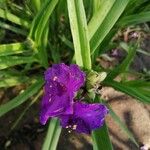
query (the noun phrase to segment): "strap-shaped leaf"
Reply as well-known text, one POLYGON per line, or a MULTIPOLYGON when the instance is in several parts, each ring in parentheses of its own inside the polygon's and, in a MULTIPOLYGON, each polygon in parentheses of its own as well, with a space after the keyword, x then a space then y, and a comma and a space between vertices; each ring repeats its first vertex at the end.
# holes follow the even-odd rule
POLYGON ((28 43, 26 42, 21 42, 23 43, 18 43, 4 44, 0 45, 0 56, 4 56, 17 54, 24 53, 28 51, 27 48, 28 50, 28 43))
POLYGON ((100 1, 98 2, 94 2, 96 1, 94 0, 93 5, 97 5, 97 6, 93 6, 96 7, 98 7, 98 4, 99 3, 100 3, 99 6, 100 5, 98 9, 94 14, 91 19, 89 23, 88 23, 89 39, 92 39, 94 35, 104 20, 108 14, 110 10, 113 6, 113 5, 115 2, 115 0, 109 0, 103 1, 101 4, 100 1))
POLYGON ((125 26, 130 25, 138 24, 150 21, 150 11, 146 11, 148 12, 143 12, 138 14, 134 14, 132 15, 126 16, 119 21, 117 25, 121 26, 125 26))
POLYGON ((96 50, 106 36, 115 24, 118 19, 125 9, 129 1, 130 0, 115 0, 115 2, 111 9, 110 10, 108 14, 105 18, 103 22, 102 22, 100 26, 96 27, 97 29, 95 33, 90 40, 90 45, 92 54, 95 50, 96 50))
POLYGON ((82 66, 87 69, 91 69, 90 49, 88 37, 87 24, 85 13, 84 7, 83 5, 83 1, 79 0, 67 0, 68 8, 69 17, 71 29, 73 40, 75 51, 76 63, 80 66, 82 66))
POLYGON ((139 146, 133 135, 129 130, 126 125, 122 122, 118 115, 114 112, 110 105, 109 105, 104 102, 103 100, 104 104, 108 105, 107 106, 109 110, 109 112, 111 116, 114 120, 124 132, 135 144, 138 148, 139 146))
POLYGON ((38 80, 29 87, 22 93, 16 97, 5 104, 1 105, 0 108, 0 117, 2 116, 13 109, 17 107, 23 103, 27 100, 33 95, 37 93, 42 86, 43 84, 43 79, 39 78, 38 80))
POLYGON ((31 0, 31 4, 34 5, 34 6, 37 12, 38 10, 39 12, 41 5, 41 1, 39 0, 31 0))
POLYGON ((30 23, 26 20, 22 18, 18 18, 20 17, 14 15, 14 14, 11 13, 6 10, 4 10, 0 8, 0 17, 8 20, 9 21, 13 22, 14 23, 25 27, 28 28, 30 27, 30 23))
POLYGON ((0 59, 0 69, 5 69, 12 66, 23 64, 35 62, 37 62, 37 61, 34 57, 30 57, 16 56, 1 56, 0 59))
POLYGON ((50 119, 52 120, 50 121, 46 137, 44 141, 44 143, 42 149, 43 150, 56 150, 57 145, 61 131, 61 128, 59 124, 59 120, 55 118, 54 119, 50 119))
POLYGON ((106 124, 104 124, 103 127, 100 128, 92 132, 93 144, 93 150, 107 150, 105 149, 109 150, 113 150, 112 144, 111 143, 109 137, 108 129, 106 124))
POLYGON ((106 80, 111 80, 115 78, 115 77, 121 73, 126 71, 130 65, 136 53, 136 47, 131 47, 129 48, 128 49, 128 53, 127 57, 123 60, 123 62, 111 71, 106 78, 106 80))
POLYGON ((43 14, 40 19, 36 28, 35 35, 35 39, 37 43, 40 43, 42 36, 44 30, 48 22, 49 18, 50 17, 58 2, 58 0, 50 0, 52 1, 48 0, 47 7, 44 11, 43 14))
POLYGON ((144 87, 142 88, 146 87, 144 88, 148 87, 147 88, 149 87, 150 89, 150 81, 146 81, 142 79, 138 79, 140 80, 132 80, 124 82, 124 85, 136 88, 138 87, 139 88, 144 87))
POLYGON ((6 24, 8 23, 2 22, 0 20, 0 27, 5 29, 8 30, 9 30, 15 33, 20 34, 24 36, 28 35, 27 34, 27 31, 24 30, 19 28, 12 25, 6 24))
POLYGON ((138 88, 134 88, 126 85, 123 83, 122 83, 115 81, 111 81, 107 80, 109 81, 104 81, 104 83, 102 84, 113 87, 115 89, 125 93, 133 97, 142 102, 146 103, 150 103, 150 97, 146 95, 143 94, 138 88))
MULTIPOLYGON (((102 126, 102 127, 98 129, 93 131, 92 133, 93 145, 93 149, 96 150, 113 150, 113 148, 110 140, 109 135, 108 129, 106 123, 102 126)), ((98 103, 102 103, 102 101, 99 97, 98 95, 97 95, 94 100, 94 102, 98 103)))
POLYGON ((3 87, 10 87, 18 85, 27 81, 29 78, 25 76, 22 76, 18 77, 9 77, 1 79, 0 77, 0 88, 3 87))
POLYGON ((11 126, 11 130, 12 130, 16 127, 23 117, 28 110, 38 99, 43 93, 43 90, 41 90, 34 98, 27 106, 21 113, 17 119, 14 123, 12 127, 11 126))

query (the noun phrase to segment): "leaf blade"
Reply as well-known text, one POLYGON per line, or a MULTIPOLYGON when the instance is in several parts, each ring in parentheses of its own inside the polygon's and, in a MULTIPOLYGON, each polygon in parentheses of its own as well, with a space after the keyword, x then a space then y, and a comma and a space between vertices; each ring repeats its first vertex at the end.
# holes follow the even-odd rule
POLYGON ((52 150, 50 149, 56 150, 56 148, 59 136, 61 131, 61 126, 60 128, 58 119, 54 118, 55 119, 51 119, 51 121, 50 121, 46 137, 44 141, 44 143, 42 149, 43 150, 52 150))
POLYGON ((142 102, 146 103, 150 103, 150 97, 147 96, 141 93, 139 89, 138 91, 138 89, 127 86, 122 83, 120 83, 116 81, 111 81, 107 80, 109 81, 104 81, 104 85, 113 87, 114 88, 117 90, 118 90, 127 94, 133 97, 142 102))
POLYGON ((73 40, 75 52, 76 61, 79 66, 83 66, 87 69, 91 69, 91 64, 90 51, 90 47, 88 37, 87 21, 86 20, 85 12, 83 4, 83 1, 77 0, 67 0, 69 16, 70 23, 71 29, 73 40))
POLYGON ((22 93, 10 101, 5 104, 1 105, 0 108, 0 117, 4 115, 5 114, 18 106, 24 102, 30 97, 36 93, 37 93, 40 88, 42 87, 43 83, 43 79, 39 78, 38 80, 27 89, 22 93))
POLYGON ((90 40, 91 52, 92 55, 94 52, 98 47, 109 32, 115 24, 116 22, 119 18, 123 12, 127 5, 129 1, 130 0, 123 0, 125 1, 120 0, 116 0, 113 6, 106 17, 105 18, 101 25, 99 26, 97 30, 93 36, 90 40))

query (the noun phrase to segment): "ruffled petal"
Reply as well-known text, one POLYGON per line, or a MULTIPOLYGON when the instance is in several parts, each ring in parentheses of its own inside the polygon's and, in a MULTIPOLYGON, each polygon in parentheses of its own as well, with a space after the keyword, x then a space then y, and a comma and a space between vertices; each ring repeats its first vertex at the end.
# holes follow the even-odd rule
POLYGON ((69 88, 73 90, 73 91, 77 91, 81 88, 80 87, 84 85, 85 81, 85 76, 86 76, 84 72, 80 70, 80 69, 77 65, 73 64, 71 65, 70 66, 70 77, 69 88))
POLYGON ((76 92, 82 85, 83 87, 83 85, 85 81, 85 73, 82 71, 80 69, 77 65, 73 64, 69 66, 68 66, 63 63, 59 64, 55 64, 45 72, 45 80, 47 81, 51 80, 56 81, 66 86, 69 92, 76 92))
POLYGON ((79 67, 76 65, 74 65, 68 66, 63 63, 59 64, 55 64, 50 68, 45 71, 45 80, 44 93, 41 106, 40 121, 43 124, 45 124, 49 117, 56 117, 60 115, 65 115, 74 113, 73 112, 73 99, 76 91, 84 84, 85 78, 85 73, 81 71, 79 67))
POLYGON ((72 115, 66 115, 60 116, 61 123, 62 127, 67 128, 65 127, 73 128, 71 129, 75 130, 80 133, 85 133, 90 134, 92 130, 94 130, 100 127, 104 124, 104 118, 108 112, 108 111, 107 107, 101 104, 95 104, 97 103, 92 104, 88 104, 79 102, 75 102, 73 106, 74 106, 73 111, 74 111, 72 115))
POLYGON ((67 85, 69 80, 70 80, 69 76, 69 72, 70 72, 69 66, 68 66, 63 63, 59 64, 53 64, 51 68, 48 68, 45 72, 45 81, 50 81, 48 80, 56 81, 65 85, 67 85))
POLYGON ((73 97, 74 97, 73 93, 67 93, 66 87, 65 87, 57 82, 51 82, 50 81, 46 83, 45 88, 45 93, 42 99, 41 107, 40 120, 41 123, 44 124, 46 123, 49 117, 56 117, 61 114, 72 114, 73 112, 73 97))

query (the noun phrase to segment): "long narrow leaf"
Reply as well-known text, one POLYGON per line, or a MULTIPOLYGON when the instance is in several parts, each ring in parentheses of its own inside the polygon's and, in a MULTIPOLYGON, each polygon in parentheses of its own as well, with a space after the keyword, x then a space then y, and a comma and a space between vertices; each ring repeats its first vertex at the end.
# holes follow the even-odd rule
POLYGON ((92 53, 96 50, 106 36, 115 24, 118 19, 123 12, 127 5, 129 1, 130 0, 116 0, 113 6, 106 17, 105 18, 101 25, 98 28, 95 33, 92 37, 92 39, 90 39, 90 44, 92 53))
POLYGON ((44 143, 42 149, 43 150, 56 150, 56 148, 60 134, 61 130, 61 126, 60 128, 58 119, 54 118, 55 119, 51 119, 48 129, 46 137, 44 141, 44 143))
POLYGON ((42 36, 44 30, 46 26, 50 16, 55 8, 58 2, 58 0, 49 0, 49 2, 48 2, 46 10, 45 9, 44 13, 40 19, 36 29, 35 35, 35 39, 37 42, 38 44, 41 40, 42 36))
POLYGON ((50 145, 49 150, 57 150, 57 146, 59 138, 61 133, 61 129, 62 129, 60 126, 59 120, 58 122, 57 120, 57 124, 55 128, 55 134, 53 136, 52 141, 50 145))
POLYGON ((69 16, 70 23, 72 34, 73 40, 75 51, 75 53, 76 61, 79 66, 83 66, 87 69, 91 69, 90 49, 88 38, 87 24, 86 19, 85 12, 83 4, 83 1, 79 0, 67 0, 69 16))
POLYGON ((99 9, 101 2, 102 4, 101 0, 95 0, 91 1, 93 2, 93 14, 95 14, 99 9))
POLYGON ((41 90, 35 97, 28 105, 21 113, 11 128, 12 131, 15 127, 16 127, 23 117, 28 110, 38 99, 43 93, 43 90, 41 90))
POLYGON ((92 135, 93 141, 94 142, 93 145, 93 150, 113 150, 113 148, 109 138, 108 128, 107 127, 105 123, 103 126, 103 127, 100 128, 94 131, 93 131, 92 135))
POLYGON ((124 28, 124 26, 137 24, 144 23, 150 21, 150 11, 146 12, 143 12, 139 14, 129 15, 131 16, 126 16, 119 21, 121 22, 118 22, 119 27, 120 26, 123 26, 124 28))
MULTIPOLYGON (((116 0, 105 0, 107 1, 103 1, 98 9, 99 10, 95 12, 88 25, 89 37, 89 39, 93 39, 92 38, 98 29, 99 27, 102 23, 106 17, 110 10, 112 8, 115 1, 116 0)), ((98 7, 97 0, 95 0, 93 1, 94 5, 97 5, 94 7, 98 7)), ((100 4, 100 1, 99 2, 100 4)))
POLYGON ((9 87, 18 85, 27 81, 28 79, 28 77, 24 76, 20 76, 22 77, 11 77, 3 78, 2 81, 0 77, 0 88, 3 87, 9 87))
POLYGON ((20 105, 33 95, 38 92, 41 87, 42 87, 43 83, 43 79, 39 78, 36 82, 29 87, 22 93, 10 101, 5 104, 1 105, 0 108, 0 117, 2 116, 13 109, 20 105))
POLYGON ((13 54, 18 54, 22 53, 27 52, 28 46, 27 48, 27 43, 23 42, 24 43, 18 43, 4 44, 0 45, 0 56, 13 55, 11 54, 15 55, 13 54))
POLYGON ((124 132, 135 144, 138 148, 139 146, 133 135, 129 130, 127 127, 121 120, 118 116, 113 110, 110 105, 109 105, 105 103, 107 106, 109 110, 109 112, 111 116, 114 120, 124 132))
POLYGON ((110 72, 106 78, 106 80, 111 80, 115 78, 115 77, 121 73, 126 71, 131 63, 136 53, 136 48, 134 47, 130 47, 128 51, 129 51, 127 56, 120 65, 119 65, 110 72))
POLYGON ((16 56, 1 56, 0 59, 0 69, 4 69, 12 66, 23 64, 35 62, 37 62, 37 60, 35 58, 31 57, 16 56))
POLYGON ((142 102, 146 103, 150 103, 150 97, 149 97, 145 95, 141 93, 143 92, 139 92, 141 91, 137 89, 129 86, 127 86, 122 83, 120 83, 116 81, 104 81, 104 85, 110 86, 116 89, 117 90, 118 90, 127 94, 133 97, 142 102))
POLYGON ((49 3, 49 0, 45 0, 42 6, 42 7, 34 18, 34 20, 32 22, 29 34, 29 38, 34 39, 35 39, 35 33, 40 20, 40 19, 45 11, 45 10, 47 7, 49 3))
MULTIPOLYGON (((109 150, 113 150, 113 148, 110 140, 109 135, 108 129, 106 123, 102 126, 102 127, 98 129, 93 131, 92 133, 93 143, 93 149, 96 150, 107 150, 105 149, 109 150)), ((101 103, 102 103, 102 100, 98 97, 100 96, 96 96, 94 100, 94 102, 101 103)))
POLYGON ((9 30, 15 33, 20 34, 24 36, 28 35, 27 34, 27 31, 24 30, 13 26, 6 23, 0 21, 0 27, 5 29, 8 30, 9 30))
POLYGON ((149 81, 145 81, 145 80, 140 79, 138 80, 133 80, 125 82, 124 81, 124 85, 136 88, 136 87, 140 88, 141 87, 149 87, 150 89, 150 82, 149 81))
POLYGON ((31 27, 30 26, 30 23, 26 20, 22 18, 20 18, 9 12, 0 8, 0 17, 8 20, 16 24, 21 25, 27 28, 31 27))
POLYGON ((46 69, 48 66, 48 57, 46 49, 47 49, 48 39, 49 28, 48 25, 49 25, 47 22, 47 26, 46 26, 41 38, 40 42, 38 43, 37 41, 37 45, 38 53, 40 59, 41 65, 45 67, 46 69))
POLYGON ((40 8, 41 6, 41 1, 39 0, 31 0, 32 4, 32 6, 33 4, 36 9, 37 12, 40 8))

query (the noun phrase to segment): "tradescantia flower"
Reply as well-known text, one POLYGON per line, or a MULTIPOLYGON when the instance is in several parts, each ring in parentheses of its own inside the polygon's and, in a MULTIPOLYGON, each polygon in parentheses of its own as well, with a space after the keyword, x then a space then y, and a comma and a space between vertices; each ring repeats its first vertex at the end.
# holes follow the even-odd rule
POLYGON ((45 82, 44 93, 45 91, 42 101, 42 105, 40 117, 40 122, 44 125, 47 121, 49 117, 56 117, 62 114, 72 114, 73 112, 73 99, 76 91, 84 84, 85 80, 85 73, 81 71, 79 67, 76 65, 72 65, 68 66, 63 63, 59 64, 55 64, 45 72, 45 82))
POLYGON ((75 102, 73 106, 73 110, 74 110, 73 114, 69 115, 64 115, 60 117, 62 127, 67 128, 71 128, 69 129, 75 130, 80 133, 85 133, 90 134, 92 130, 96 129, 100 127, 104 124, 104 118, 107 113, 108 113, 108 109, 104 105, 100 104, 95 104, 97 103, 92 104, 88 104, 79 102, 75 102))
POLYGON ((42 124, 46 124, 47 120, 51 117, 58 117, 60 120, 62 127, 67 128, 69 128, 75 130, 80 133, 89 133, 93 130, 98 128, 102 126, 104 122, 104 118, 105 116, 108 112, 108 110, 104 105, 100 104, 89 104, 81 102, 78 100, 74 100, 76 92, 84 85, 85 81, 85 73, 82 71, 80 69, 77 65, 72 65, 68 66, 63 63, 59 64, 55 64, 45 72, 45 79, 44 94, 42 100, 40 117, 40 121, 42 124))

